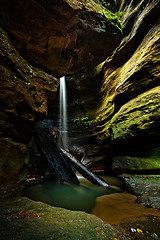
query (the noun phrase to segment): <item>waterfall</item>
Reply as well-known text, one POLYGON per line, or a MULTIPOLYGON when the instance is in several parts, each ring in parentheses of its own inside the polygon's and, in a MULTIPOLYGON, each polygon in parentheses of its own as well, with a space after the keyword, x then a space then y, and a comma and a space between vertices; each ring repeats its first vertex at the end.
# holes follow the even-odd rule
POLYGON ((65 76, 64 76, 60 78, 60 104, 59 115, 60 129, 62 133, 63 142, 63 146, 66 150, 68 148, 67 135, 67 100, 66 89, 65 76))

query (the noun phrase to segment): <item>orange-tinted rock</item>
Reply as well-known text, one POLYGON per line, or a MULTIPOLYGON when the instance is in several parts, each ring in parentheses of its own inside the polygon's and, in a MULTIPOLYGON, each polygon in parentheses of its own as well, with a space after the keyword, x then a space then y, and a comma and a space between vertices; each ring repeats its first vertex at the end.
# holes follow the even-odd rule
POLYGON ((23 59, 13 46, 8 38, 6 33, 0 28, 0 47, 1 45, 0 54, 0 100, 1 104, 0 115, 0 136, 5 137, 10 137, 16 141, 25 143, 28 142, 33 133, 34 126, 34 122, 40 118, 45 117, 48 111, 48 101, 54 98, 59 84, 58 83, 57 79, 41 70, 37 68, 32 67, 28 62, 23 59))
POLYGON ((12 37, 17 48, 22 51, 24 56, 33 63, 43 66, 57 76, 62 76, 69 72, 74 72, 84 68, 93 66, 105 60, 108 55, 116 48, 120 42, 121 37, 121 33, 119 29, 113 25, 105 18, 101 7, 92 0, 86 2, 77 0, 73 1, 68 0, 62 1, 31 1, 11 0, 13 1, 5 0, 1 2, 0 15, 1 13, 1 23, 5 27, 12 37))

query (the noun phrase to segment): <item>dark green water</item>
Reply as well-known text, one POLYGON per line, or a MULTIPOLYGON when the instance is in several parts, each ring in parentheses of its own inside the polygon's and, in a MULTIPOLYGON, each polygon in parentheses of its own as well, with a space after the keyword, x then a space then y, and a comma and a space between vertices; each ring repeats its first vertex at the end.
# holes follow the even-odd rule
MULTIPOLYGON (((49 181, 26 188, 23 194, 23 196, 25 196, 29 198, 37 201, 41 201, 53 206, 67 208, 65 209, 75 210, 79 210, 87 212, 91 212, 95 205, 95 201, 97 197, 117 192, 121 192, 121 190, 115 190, 102 187, 94 185, 90 183, 85 179, 83 177, 79 177, 80 183, 82 183, 78 186, 69 184, 60 184, 53 181, 49 181)), ((121 183, 119 179, 114 177, 102 177, 111 184, 121 187, 121 183)))

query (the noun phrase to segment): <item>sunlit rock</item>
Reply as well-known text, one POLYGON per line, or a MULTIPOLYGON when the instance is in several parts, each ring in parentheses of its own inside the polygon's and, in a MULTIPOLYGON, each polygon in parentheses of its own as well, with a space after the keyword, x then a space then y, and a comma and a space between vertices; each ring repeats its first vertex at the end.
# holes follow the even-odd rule
POLYGON ((97 132, 97 138, 104 143, 112 136, 113 145, 117 141, 116 147, 125 147, 128 142, 127 148, 142 147, 142 148, 151 141, 153 146, 158 146, 160 133, 159 130, 159 79, 160 74, 159 63, 159 41, 160 31, 158 7, 159 7, 159 2, 149 2, 144 4, 144 0, 136 4, 131 1, 122 1, 120 9, 124 11, 122 18, 124 25, 124 37, 119 46, 111 57, 107 59, 103 67, 104 76, 102 85, 99 94, 102 100, 96 109, 93 124, 91 124, 95 133, 97 132), (135 136, 137 136, 138 142, 137 140, 133 143, 135 136), (129 112, 127 117, 124 111, 129 112), (128 139, 129 139, 133 139, 129 144, 128 139), (122 118, 118 120, 118 115, 122 117, 122 118), (121 143, 125 139, 125 144, 121 143), (122 135, 119 135, 120 131, 122 135), (147 136, 148 142, 146 139, 147 136))
POLYGON ((123 105, 117 113, 112 117, 110 124, 110 129, 112 132, 111 137, 112 135, 112 140, 116 145, 118 149, 118 141, 122 150, 124 144, 125 150, 127 146, 130 148, 139 147, 137 146, 146 147, 152 145, 157 145, 159 141, 160 127, 159 119, 160 117, 160 86, 152 89, 140 95, 123 105))

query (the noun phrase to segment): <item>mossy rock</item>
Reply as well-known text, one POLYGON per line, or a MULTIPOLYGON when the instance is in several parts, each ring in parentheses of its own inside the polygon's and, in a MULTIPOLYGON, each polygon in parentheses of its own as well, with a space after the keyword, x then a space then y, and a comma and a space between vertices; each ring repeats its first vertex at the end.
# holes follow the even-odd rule
POLYGON ((21 143, 19 143, 15 142, 8 138, 1 138, 0 141, 0 189, 2 196, 6 196, 14 193, 14 190, 18 191, 17 190, 17 184, 18 184, 26 178, 27 170, 27 165, 29 161, 29 157, 27 149, 27 146, 21 143))
POLYGON ((0 208, 0 220, 1 240, 8 240, 13 239, 22 240, 28 240, 32 239, 37 240, 43 239, 48 240, 63 240, 61 239, 68 240, 76 240, 80 239, 83 240, 90 239, 94 240, 113 239, 118 236, 118 232, 115 228, 93 215, 78 211, 72 211, 60 208, 53 207, 40 202, 35 202, 26 198, 19 198, 17 199, 13 199, 6 201, 1 201, 0 208))
POLYGON ((121 155, 122 156, 117 156, 113 157, 112 169, 119 172, 139 171, 156 171, 160 170, 160 147, 158 147, 148 151, 139 153, 135 153, 129 156, 125 156, 121 155))
POLYGON ((119 111, 115 114, 111 120, 110 124, 110 128, 109 128, 112 133, 112 141, 120 143, 118 142, 125 140, 129 140, 135 138, 139 137, 138 138, 142 137, 144 141, 147 138, 159 137, 160 135, 160 130, 159 132, 160 124, 159 120, 160 116, 160 87, 158 86, 136 97, 122 106, 119 111))

